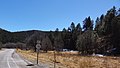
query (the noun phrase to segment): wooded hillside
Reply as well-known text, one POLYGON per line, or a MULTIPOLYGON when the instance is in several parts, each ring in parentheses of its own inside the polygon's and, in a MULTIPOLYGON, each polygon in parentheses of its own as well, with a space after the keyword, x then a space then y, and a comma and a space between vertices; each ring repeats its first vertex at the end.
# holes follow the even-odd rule
MULTIPOLYGON (((60 31, 57 27, 55 31, 46 31, 32 30, 28 31, 12 32, 2 29, 0 29, 0 38, 1 44, 12 43, 18 43, 14 45, 16 46, 15 47, 23 48, 27 49, 31 49, 36 50, 35 46, 38 39, 39 41, 40 39, 42 47, 41 49, 46 51, 47 53, 47 50, 53 50, 55 48, 57 50, 65 49, 74 50, 78 50, 80 53, 85 55, 95 53, 100 53, 104 54, 109 53, 111 55, 115 54, 116 55, 120 54, 120 9, 116 9, 116 7, 114 7, 109 10, 108 10, 106 14, 103 14, 99 17, 97 17, 96 21, 93 21, 90 16, 86 18, 85 19, 83 22, 83 26, 79 25, 81 24, 79 22, 76 26, 73 21, 70 26, 71 27, 65 28, 64 27, 62 31, 60 31), (95 28, 94 26, 95 24, 95 28)), ((6 47, 10 45, 8 45, 3 45, 3 47, 6 47)))

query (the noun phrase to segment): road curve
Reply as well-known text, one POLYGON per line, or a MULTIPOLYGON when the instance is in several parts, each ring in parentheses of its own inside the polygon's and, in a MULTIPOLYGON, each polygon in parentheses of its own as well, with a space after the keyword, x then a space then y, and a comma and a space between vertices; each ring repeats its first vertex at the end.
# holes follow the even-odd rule
POLYGON ((39 68, 36 66, 26 66, 28 65, 15 51, 15 49, 2 49, 4 50, 0 51, 0 68, 39 68))

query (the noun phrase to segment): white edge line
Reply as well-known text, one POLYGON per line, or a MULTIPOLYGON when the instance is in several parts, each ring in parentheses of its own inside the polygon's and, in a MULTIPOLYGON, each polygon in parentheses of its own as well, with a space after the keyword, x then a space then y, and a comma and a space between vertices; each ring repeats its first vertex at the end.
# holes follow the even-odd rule
POLYGON ((17 68, 19 68, 17 64, 16 63, 13 58, 11 58, 12 60, 15 64, 17 68))
POLYGON ((7 58, 7 64, 9 68, 11 68, 8 60, 8 56, 7 58))

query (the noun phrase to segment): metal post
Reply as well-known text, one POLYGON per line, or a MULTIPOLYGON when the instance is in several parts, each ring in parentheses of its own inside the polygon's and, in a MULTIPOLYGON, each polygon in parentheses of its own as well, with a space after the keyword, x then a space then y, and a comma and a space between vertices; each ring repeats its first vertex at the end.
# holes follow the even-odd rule
POLYGON ((56 68, 56 57, 55 50, 55 46, 54 48, 54 68, 56 68))
POLYGON ((38 59, 39 55, 39 51, 38 49, 37 56, 37 65, 38 63, 38 59))

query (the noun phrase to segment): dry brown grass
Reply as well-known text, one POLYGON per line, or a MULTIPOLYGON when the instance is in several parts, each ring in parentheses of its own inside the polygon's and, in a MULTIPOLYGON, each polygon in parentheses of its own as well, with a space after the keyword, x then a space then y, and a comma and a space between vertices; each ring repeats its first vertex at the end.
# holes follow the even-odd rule
MULTIPOLYGON (((56 52, 57 55, 55 56, 57 56, 56 59, 58 63, 56 63, 56 65, 57 67, 55 68, 120 68, 120 58, 116 57, 99 57, 85 56, 79 56, 75 54, 67 53, 58 53, 56 52)), ((41 63, 49 64, 50 68, 53 68, 54 58, 53 60, 54 56, 54 53, 51 51, 47 53, 40 53, 39 55, 39 59, 41 63)), ((32 61, 36 60, 36 53, 32 51, 17 50, 17 52, 23 56, 24 57, 30 60, 34 60, 32 61)))

